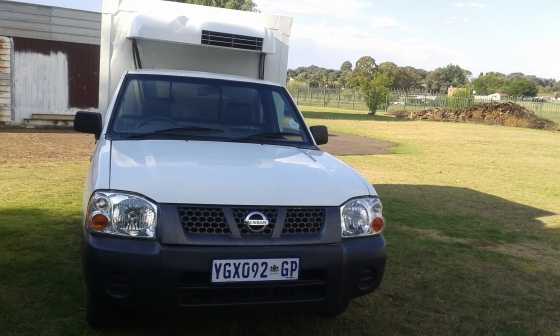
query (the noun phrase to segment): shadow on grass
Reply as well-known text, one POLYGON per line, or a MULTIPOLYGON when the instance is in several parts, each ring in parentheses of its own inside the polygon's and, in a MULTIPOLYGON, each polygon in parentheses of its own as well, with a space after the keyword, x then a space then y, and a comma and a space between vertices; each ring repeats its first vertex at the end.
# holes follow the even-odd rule
MULTIPOLYGON (((7 334, 34 335, 87 334, 80 262, 79 213, 64 214, 38 209, 0 209, 0 263, 4 280, 0 289, 0 323, 7 334)), ((428 310, 448 306, 458 309, 456 305, 467 298, 458 297, 457 293, 470 293, 460 286, 475 286, 477 283, 459 282, 453 285, 454 292, 439 294, 438 302, 433 302, 433 290, 428 283, 425 291, 415 292, 414 296, 402 294, 402 301, 383 300, 388 290, 398 293, 400 283, 419 281, 407 275, 420 266, 408 259, 412 255, 418 255, 417 246, 410 242, 406 246, 410 253, 390 256, 391 275, 386 288, 352 306, 349 313, 337 320, 327 320, 312 314, 302 314, 265 309, 246 310, 232 309, 225 310, 181 311, 151 315, 144 312, 134 315, 120 327, 99 332, 118 335, 154 334, 231 335, 249 334, 286 335, 331 334, 362 335, 365 330, 375 330, 382 334, 400 330, 406 333, 405 324, 438 326, 441 322, 439 315, 417 314, 408 307, 428 306, 428 310), (372 314, 367 305, 370 300, 378 300, 388 314, 372 314)), ((537 218, 554 215, 548 211, 516 203, 470 189, 423 185, 375 185, 385 204, 385 214, 388 219, 387 239, 393 244, 389 252, 397 246, 407 243, 391 232, 391 223, 421 229, 436 229, 452 237, 506 241, 513 239, 514 231, 519 235, 519 227, 543 225, 537 218)), ((463 254, 451 249, 448 255, 424 255, 424 263, 441 265, 432 274, 453 274, 467 270, 444 269, 448 260, 462 260, 463 254), (445 258, 444 262, 429 259, 445 258)), ((447 324, 444 329, 461 331, 462 325, 447 324)), ((481 305, 480 311, 464 313, 485 316, 485 306, 481 305)), ((531 325, 522 316, 515 323, 531 325)), ((480 290, 483 295, 485 287, 481 283, 480 290)), ((484 328, 485 321, 480 321, 480 327, 484 328)))
POLYGON ((320 111, 304 110, 303 113, 305 118, 319 119, 332 120, 350 120, 357 121, 361 120, 368 121, 408 121, 405 119, 400 119, 388 116, 378 115, 371 115, 366 112, 328 112, 320 111))
POLYGON ((383 200, 385 214, 390 221, 394 220, 404 225, 416 228, 435 229, 451 236, 485 241, 491 243, 506 241, 515 241, 525 235, 519 235, 520 230, 526 230, 545 229, 541 219, 545 217, 559 215, 549 211, 514 202, 503 198, 466 188, 425 185, 381 185, 374 185, 383 200))
POLYGON ((82 312, 83 308, 81 273, 79 253, 80 249, 80 217, 79 208, 74 211, 64 211, 56 209, 22 208, 0 208, 0 291, 0 334, 10 335, 14 334, 33 335, 41 334, 56 335, 68 334, 65 329, 78 329, 83 320, 82 312))

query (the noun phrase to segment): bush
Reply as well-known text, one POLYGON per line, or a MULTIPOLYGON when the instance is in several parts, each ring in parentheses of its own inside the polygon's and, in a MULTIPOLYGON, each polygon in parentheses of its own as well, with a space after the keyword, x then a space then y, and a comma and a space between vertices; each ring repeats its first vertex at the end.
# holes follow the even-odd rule
POLYGON ((375 115, 378 109, 386 104, 390 91, 391 81, 386 75, 381 73, 377 73, 371 81, 364 82, 362 85, 362 90, 366 104, 371 115, 375 115))

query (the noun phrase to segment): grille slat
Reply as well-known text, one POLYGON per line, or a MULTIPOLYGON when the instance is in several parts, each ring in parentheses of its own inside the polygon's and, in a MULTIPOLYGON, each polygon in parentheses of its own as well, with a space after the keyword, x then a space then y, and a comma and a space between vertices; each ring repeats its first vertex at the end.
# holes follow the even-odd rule
POLYGON ((205 45, 217 46, 224 47, 247 50, 258 51, 262 51, 263 45, 263 38, 241 35, 239 35, 203 30, 202 33, 201 43, 205 45))

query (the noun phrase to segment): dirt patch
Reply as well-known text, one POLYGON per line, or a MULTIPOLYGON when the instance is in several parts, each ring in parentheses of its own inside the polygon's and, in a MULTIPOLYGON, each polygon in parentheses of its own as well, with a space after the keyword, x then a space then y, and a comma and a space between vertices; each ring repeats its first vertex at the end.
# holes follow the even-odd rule
POLYGON ((341 135, 329 134, 329 144, 321 146, 321 149, 333 155, 341 156, 356 155, 373 155, 386 154, 390 153, 392 149, 395 145, 392 142, 377 140, 365 137, 350 135, 341 135))
POLYGON ((506 103, 492 103, 478 104, 467 108, 459 109, 436 108, 410 112, 409 118, 415 120, 427 120, 457 122, 472 122, 515 127, 519 127, 541 129, 557 129, 558 126, 553 122, 539 117, 524 107, 514 103, 508 102, 506 103))
POLYGON ((51 162, 77 160, 88 160, 94 148, 94 137, 87 135, 70 132, 31 132, 16 130, 18 131, 4 131, 0 132, 0 165, 18 164, 23 163, 51 162))

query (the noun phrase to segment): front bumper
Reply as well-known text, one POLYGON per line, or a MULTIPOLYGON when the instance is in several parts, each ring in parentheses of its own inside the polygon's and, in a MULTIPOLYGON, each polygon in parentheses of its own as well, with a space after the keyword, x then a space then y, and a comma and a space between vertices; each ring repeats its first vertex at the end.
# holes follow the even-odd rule
POLYGON ((118 304, 131 305, 156 304, 166 306, 176 305, 190 307, 265 304, 283 305, 296 303, 300 306, 334 307, 346 304, 353 298, 372 292, 381 284, 385 266, 385 241, 382 236, 344 240, 333 244, 273 246, 175 246, 163 245, 156 241, 147 241, 113 238, 86 234, 83 249, 83 265, 88 290, 95 295, 100 295, 118 304), (300 258, 300 277, 298 281, 240 284, 211 284, 210 277, 212 259, 239 259, 300 258))

